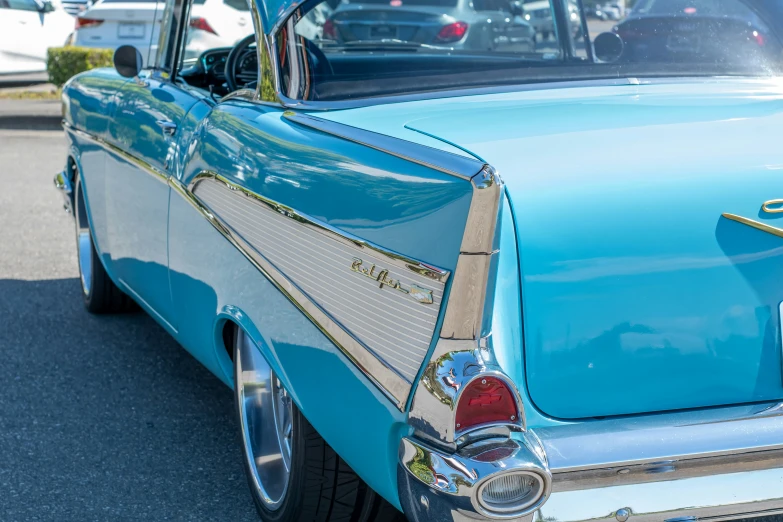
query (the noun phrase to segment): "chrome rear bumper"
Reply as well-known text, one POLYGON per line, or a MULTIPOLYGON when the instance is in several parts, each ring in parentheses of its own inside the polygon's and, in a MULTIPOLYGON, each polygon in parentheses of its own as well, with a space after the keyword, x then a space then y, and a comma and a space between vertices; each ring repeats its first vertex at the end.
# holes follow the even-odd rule
MULTIPOLYGON (((532 450, 524 466, 540 466, 551 474, 551 493, 534 512, 512 520, 551 522, 636 522, 717 521, 783 514, 783 405, 755 405, 699 411, 584 422, 512 434, 512 440, 525 439, 532 450)), ((402 444, 399 478, 401 501, 410 520, 433 522, 443 521, 500 520, 504 518, 479 512, 467 498, 475 494, 475 486, 492 474, 508 471, 519 464, 501 459, 476 466, 466 455, 466 447, 453 454, 431 449, 413 439, 405 439, 402 444), (431 455, 417 461, 433 464, 429 469, 438 473, 415 473, 410 464, 414 455, 431 455), (432 479, 435 475, 448 478, 452 490, 432 479)), ((525 460, 520 452, 516 458, 525 460)))

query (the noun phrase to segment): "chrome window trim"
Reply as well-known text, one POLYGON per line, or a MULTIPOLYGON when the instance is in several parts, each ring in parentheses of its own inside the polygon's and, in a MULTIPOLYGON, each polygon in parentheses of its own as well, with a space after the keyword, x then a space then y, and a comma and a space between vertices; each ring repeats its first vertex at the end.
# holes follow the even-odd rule
POLYGON ((380 390, 403 412, 411 389, 411 384, 379 358, 367 347, 347 331, 325 311, 311 299, 290 279, 259 253, 226 223, 213 213, 207 205, 194 193, 199 183, 205 179, 217 180, 267 206, 278 213, 315 229, 335 239, 369 249, 385 259, 391 265, 428 277, 434 281, 445 283, 451 273, 389 251, 381 247, 346 233, 285 206, 254 193, 214 173, 204 172, 196 176, 187 186, 173 178, 169 179, 170 186, 190 203, 225 237, 274 285, 332 341, 373 384, 380 390))

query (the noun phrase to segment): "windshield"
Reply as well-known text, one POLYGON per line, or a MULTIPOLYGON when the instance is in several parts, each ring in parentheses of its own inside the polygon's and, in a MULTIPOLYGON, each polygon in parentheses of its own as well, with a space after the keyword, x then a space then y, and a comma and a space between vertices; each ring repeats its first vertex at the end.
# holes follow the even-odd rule
POLYGON ((632 9, 622 0, 584 7, 588 2, 568 0, 326 0, 305 11, 298 11, 276 39, 284 94, 290 98, 312 100, 343 100, 394 94, 541 82, 627 77, 718 76, 734 75, 755 76, 779 75, 783 61, 781 38, 783 0, 638 0, 632 9))

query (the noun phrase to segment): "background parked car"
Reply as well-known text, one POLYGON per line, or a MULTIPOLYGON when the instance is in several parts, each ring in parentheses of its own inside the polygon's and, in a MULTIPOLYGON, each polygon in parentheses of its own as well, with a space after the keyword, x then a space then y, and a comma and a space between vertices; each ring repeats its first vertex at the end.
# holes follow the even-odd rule
POLYGON ((94 0, 62 0, 62 4, 65 11, 70 14, 75 16, 85 11, 94 4, 94 0))
POLYGON ((533 51, 535 28, 523 18, 524 12, 518 3, 505 0, 415 0, 402 2, 398 0, 363 0, 356 3, 341 3, 323 26, 323 38, 339 45, 382 41, 390 44, 445 46, 456 49, 533 51))
MULTIPOLYGON (((156 53, 159 30, 159 24, 163 14, 164 4, 155 0, 101 0, 78 16, 74 36, 74 44, 78 46, 107 48, 114 49, 122 45, 132 45, 140 51, 145 60, 156 53)), ((185 58, 195 58, 204 50, 216 47, 231 46, 253 31, 252 21, 249 14, 247 4, 244 0, 196 0, 193 5, 188 36, 188 53, 185 58)))
POLYGON ((194 0, 191 10, 191 17, 187 37, 186 58, 196 58, 204 51, 212 48, 224 46, 232 46, 240 40, 253 32, 253 26, 246 0, 194 0))
POLYGON ((73 41, 74 45, 85 47, 92 47, 113 49, 126 44, 135 46, 141 52, 146 64, 149 55, 151 42, 153 42, 152 54, 156 52, 157 35, 152 35, 153 31, 158 34, 159 27, 155 27, 156 14, 159 21, 164 8, 164 3, 159 3, 154 0, 138 0, 134 1, 116 0, 101 0, 77 17, 73 41))
MULTIPOLYGON (((623 41, 622 61, 643 62, 665 61, 683 63, 749 63, 750 58, 759 59, 766 57, 778 58, 783 50, 783 43, 780 39, 780 20, 777 29, 769 25, 768 21, 777 19, 774 15, 762 20, 757 11, 745 4, 729 0, 641 0, 635 7, 632 16, 616 26, 613 30, 623 41)), ((775 2, 760 5, 773 6, 775 2)))
POLYGON ((48 47, 63 46, 73 29, 74 18, 65 12, 58 0, 54 2, 45 2, 41 0, 0 0, 0 74, 12 74, 45 71, 47 51, 48 47))

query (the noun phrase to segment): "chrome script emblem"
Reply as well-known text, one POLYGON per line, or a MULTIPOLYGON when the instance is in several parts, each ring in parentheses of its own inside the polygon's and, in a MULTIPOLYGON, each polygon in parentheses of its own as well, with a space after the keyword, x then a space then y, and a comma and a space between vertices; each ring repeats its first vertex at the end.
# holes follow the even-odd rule
POLYGON ((410 296, 417 301, 424 304, 433 304, 433 294, 431 290, 420 287, 412 283, 406 287, 401 284, 399 280, 395 280, 389 277, 389 270, 380 268, 373 264, 368 268, 363 265, 363 260, 359 258, 354 257, 350 269, 379 283, 379 288, 383 289, 385 285, 410 296))

